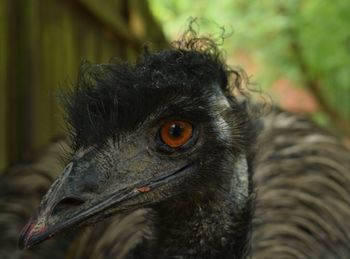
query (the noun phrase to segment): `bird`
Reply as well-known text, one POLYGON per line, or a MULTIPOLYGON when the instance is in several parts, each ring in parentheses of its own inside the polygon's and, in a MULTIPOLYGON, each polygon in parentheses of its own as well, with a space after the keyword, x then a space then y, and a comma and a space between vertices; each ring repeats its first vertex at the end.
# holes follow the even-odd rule
POLYGON ((246 253, 251 214, 250 186, 248 158, 253 137, 253 129, 247 113, 233 96, 228 95, 228 72, 219 58, 212 49, 201 52, 193 51, 170 50, 152 54, 145 54, 139 62, 134 65, 121 64, 105 65, 84 69, 79 85, 67 100, 68 121, 72 127, 74 155, 43 199, 38 212, 25 227, 19 241, 20 247, 27 248, 65 229, 87 222, 91 224, 113 214, 147 208, 152 210, 146 214, 150 221, 145 223, 145 239, 130 252, 141 258, 190 257, 202 258, 209 257, 223 258, 228 254, 239 257, 246 253))
MULTIPOLYGON (((46 190, 38 208, 21 232, 18 243, 22 251, 16 250, 17 256, 25 258, 27 252, 36 256, 52 254, 58 249, 56 258, 166 258, 350 258, 350 225, 347 221, 350 215, 350 159, 349 150, 338 137, 304 117, 275 108, 265 114, 258 112, 264 109, 262 105, 254 103, 242 87, 245 77, 243 72, 229 67, 215 42, 207 37, 192 36, 175 42, 168 50, 152 52, 146 49, 137 62, 132 64, 120 61, 107 64, 86 64, 82 67, 77 86, 65 97, 66 118, 71 136, 69 143, 70 154, 65 166, 54 181, 51 167, 43 169, 31 168, 42 182, 33 181, 41 188, 32 188, 41 194, 34 197, 32 203, 37 203, 46 190), (70 233, 65 239, 61 232, 70 233)), ((21 202, 29 207, 29 196, 22 188, 23 182, 13 182, 9 180, 0 200, 9 216, 23 211, 12 209, 16 203, 7 201, 11 191, 22 190, 21 202)), ((11 223, 17 229, 19 219, 6 217, 0 215, 1 227, 9 231, 11 223)), ((5 174, 10 180, 25 175, 12 173, 5 174)), ((13 230, 0 240, 7 238, 12 245, 13 230)))

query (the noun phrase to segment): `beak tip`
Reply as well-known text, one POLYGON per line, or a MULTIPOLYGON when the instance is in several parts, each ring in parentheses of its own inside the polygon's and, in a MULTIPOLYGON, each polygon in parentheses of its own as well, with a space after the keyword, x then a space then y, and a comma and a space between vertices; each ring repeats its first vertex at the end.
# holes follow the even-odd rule
POLYGON ((34 231, 37 222, 36 221, 33 216, 28 221, 27 223, 22 230, 19 237, 18 242, 18 247, 22 250, 28 248, 32 246, 31 241, 35 235, 34 231))
POLYGON ((28 230, 25 228, 21 233, 19 238, 18 241, 18 245, 19 249, 23 250, 24 249, 29 248, 28 242, 30 238, 30 236, 28 234, 28 230))
POLYGON ((22 249, 27 249, 35 245, 51 238, 55 235, 55 233, 51 227, 51 229, 45 224, 43 220, 37 217, 32 217, 25 226, 19 235, 18 244, 19 249, 24 250, 22 249))
POLYGON ((31 245, 29 243, 31 239, 31 236, 29 232, 30 232, 30 228, 26 228, 26 226, 21 233, 18 240, 18 246, 21 250, 29 248, 31 245))

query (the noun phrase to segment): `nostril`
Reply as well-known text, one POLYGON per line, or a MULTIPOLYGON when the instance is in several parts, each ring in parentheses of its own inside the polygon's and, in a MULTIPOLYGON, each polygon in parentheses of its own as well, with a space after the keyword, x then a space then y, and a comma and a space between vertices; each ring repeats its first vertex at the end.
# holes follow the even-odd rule
POLYGON ((81 199, 76 197, 65 197, 59 202, 54 207, 52 211, 52 215, 55 215, 63 211, 67 211, 73 208, 75 208, 83 204, 84 202, 85 201, 81 199))

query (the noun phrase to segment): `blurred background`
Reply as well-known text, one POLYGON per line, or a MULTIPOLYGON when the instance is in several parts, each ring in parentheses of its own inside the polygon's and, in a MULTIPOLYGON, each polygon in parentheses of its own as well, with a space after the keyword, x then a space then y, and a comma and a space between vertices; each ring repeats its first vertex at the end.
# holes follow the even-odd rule
POLYGON ((261 89, 283 108, 295 112, 307 114, 320 124, 328 127, 346 140, 350 138, 350 0, 325 1, 321 0, 273 0, 269 1, 245 0, 188 1, 184 0, 49 0, 0 0, 0 172, 11 165, 30 161, 52 141, 64 136, 65 127, 58 99, 62 90, 72 87, 76 80, 80 62, 86 60, 95 63, 106 63, 113 57, 131 61, 135 61, 145 42, 149 42, 154 50, 166 48, 171 41, 178 39, 187 27, 190 17, 198 17, 199 33, 219 38, 222 26, 227 36, 221 47, 230 65, 242 67, 247 73, 253 86, 261 89))

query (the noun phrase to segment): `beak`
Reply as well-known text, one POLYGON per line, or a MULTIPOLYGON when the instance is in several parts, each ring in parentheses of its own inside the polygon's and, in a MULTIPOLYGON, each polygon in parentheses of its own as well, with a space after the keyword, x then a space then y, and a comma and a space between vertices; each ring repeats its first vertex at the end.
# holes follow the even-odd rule
POLYGON ((117 188, 115 186, 109 190, 97 191, 96 183, 99 181, 98 177, 99 173, 92 161, 91 156, 88 154, 78 160, 74 159, 69 163, 52 185, 48 192, 44 197, 40 205, 37 213, 31 218, 22 231, 19 240, 19 245, 20 249, 28 248, 52 237, 58 233, 64 230, 91 222, 96 222, 105 217, 113 213, 127 209, 129 206, 122 203, 128 201, 137 196, 150 192, 157 188, 175 180, 180 177, 184 176, 193 164, 184 165, 177 169, 168 171, 148 180, 140 180, 127 186, 117 188))

